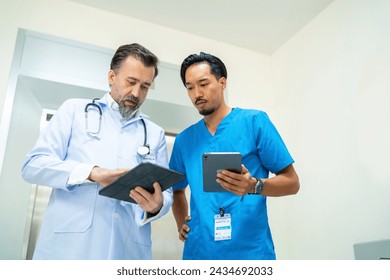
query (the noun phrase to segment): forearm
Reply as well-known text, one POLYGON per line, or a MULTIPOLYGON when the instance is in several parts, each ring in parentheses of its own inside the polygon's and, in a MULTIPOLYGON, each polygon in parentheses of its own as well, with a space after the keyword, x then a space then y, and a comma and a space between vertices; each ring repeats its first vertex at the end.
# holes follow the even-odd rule
POLYGON ((186 217, 189 215, 188 210, 188 204, 185 192, 185 188, 181 190, 174 190, 173 195, 174 201, 172 205, 172 210, 177 226, 178 230, 180 230, 182 226, 185 222, 186 221, 186 217))
POLYGON ((22 168, 21 173, 23 177, 26 181, 31 183, 53 187, 62 188, 66 188, 69 176, 71 172, 79 163, 72 161, 63 161, 54 156, 39 156, 33 155, 28 157, 22 168))
POLYGON ((277 173, 274 177, 267 179, 263 179, 264 184, 264 188, 261 194, 265 196, 275 197, 291 195, 295 194, 299 191, 300 185, 298 176, 294 169, 295 168, 291 165, 281 171, 277 173))

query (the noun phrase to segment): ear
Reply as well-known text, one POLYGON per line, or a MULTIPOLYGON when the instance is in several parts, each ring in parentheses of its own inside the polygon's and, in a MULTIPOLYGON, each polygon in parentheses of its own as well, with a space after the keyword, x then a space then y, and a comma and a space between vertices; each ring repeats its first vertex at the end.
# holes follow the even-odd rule
POLYGON ((115 78, 115 74, 114 70, 111 69, 108 73, 108 82, 110 86, 113 84, 115 78))
POLYGON ((225 77, 221 77, 219 80, 219 82, 223 90, 226 88, 227 82, 226 78, 225 77))

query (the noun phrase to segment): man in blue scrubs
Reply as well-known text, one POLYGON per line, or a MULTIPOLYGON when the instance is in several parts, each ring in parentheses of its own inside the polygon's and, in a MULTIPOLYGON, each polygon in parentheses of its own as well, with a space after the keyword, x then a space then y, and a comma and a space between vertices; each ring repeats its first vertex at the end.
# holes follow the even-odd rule
POLYGON ((186 174, 186 179, 174 186, 174 202, 172 207, 181 240, 185 242, 184 246, 183 259, 275 259, 276 257, 267 215, 266 196, 275 197, 296 194, 300 186, 298 177, 293 166, 294 162, 278 132, 267 115, 262 111, 229 107, 224 101, 224 90, 227 84, 227 72, 224 63, 218 58, 209 54, 201 53, 188 56, 181 65, 181 78, 191 100, 195 107, 203 117, 203 119, 184 130, 176 138, 170 162, 170 168, 186 174), (240 174, 225 170, 216 176, 216 180, 227 192, 203 192, 202 154, 208 152, 240 152, 242 156, 242 169, 240 174), (190 214, 185 192, 187 184, 190 188, 190 214), (268 178, 270 173, 276 174, 272 178, 268 178))
POLYGON ((155 182, 153 195, 138 186, 128 194, 137 204, 130 203, 99 195, 98 191, 140 163, 146 161, 167 167, 168 163, 164 130, 149 119, 138 110, 146 97, 149 89, 158 73, 158 57, 139 44, 128 44, 118 48, 113 57, 108 75, 108 81, 111 91, 98 100, 76 99, 67 100, 59 108, 27 157, 22 169, 22 175, 27 182, 52 187, 52 192, 33 257, 35 259, 152 259, 150 221, 157 219, 167 213, 172 203, 172 190, 161 191, 160 185, 155 182))

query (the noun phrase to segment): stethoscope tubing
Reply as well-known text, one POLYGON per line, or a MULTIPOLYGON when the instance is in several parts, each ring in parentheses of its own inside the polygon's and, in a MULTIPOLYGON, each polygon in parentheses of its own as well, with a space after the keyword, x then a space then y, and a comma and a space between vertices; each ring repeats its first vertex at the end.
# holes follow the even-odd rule
MULTIPOLYGON (((98 136, 100 132, 102 115, 102 111, 101 107, 94 102, 100 98, 94 98, 91 102, 86 105, 84 111, 85 111, 86 125, 86 131, 88 135, 99 140, 101 139, 98 136), (89 108, 92 107, 98 110, 99 114, 99 124, 98 128, 96 132, 90 131, 88 125, 88 116, 89 108)), ((143 125, 144 131, 144 141, 143 146, 139 147, 136 151, 142 156, 146 155, 150 153, 150 147, 147 143, 148 136, 147 133, 147 129, 146 124, 143 118, 141 117, 140 119, 143 125)))

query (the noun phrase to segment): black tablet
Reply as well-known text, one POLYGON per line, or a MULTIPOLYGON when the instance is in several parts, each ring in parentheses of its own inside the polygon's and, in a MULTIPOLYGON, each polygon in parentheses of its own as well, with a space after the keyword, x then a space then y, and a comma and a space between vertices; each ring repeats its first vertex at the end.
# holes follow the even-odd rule
POLYGON ((105 196, 133 203, 137 203, 129 196, 130 190, 131 190, 138 186, 140 186, 151 193, 154 193, 153 183, 158 181, 163 191, 169 188, 173 185, 179 182, 185 178, 184 174, 178 172, 155 164, 149 162, 145 162, 138 165, 125 174, 120 177, 109 185, 100 190, 98 194, 105 196))
POLYGON ((227 191, 219 185, 216 181, 217 173, 223 170, 227 170, 232 171, 237 173, 241 173, 242 155, 237 152, 210 152, 202 155, 203 181, 203 190, 206 192, 222 192, 227 191))

